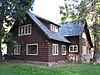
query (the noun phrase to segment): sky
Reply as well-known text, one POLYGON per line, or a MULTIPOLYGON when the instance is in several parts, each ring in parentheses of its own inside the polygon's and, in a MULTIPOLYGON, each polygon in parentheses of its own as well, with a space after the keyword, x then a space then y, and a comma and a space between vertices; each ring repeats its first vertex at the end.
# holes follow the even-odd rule
MULTIPOLYGON (((33 13, 41 17, 51 21, 55 23, 60 23, 60 19, 61 17, 59 13, 59 9, 60 11, 59 6, 63 6, 64 4, 64 0, 35 0, 33 9, 33 13)), ((72 0, 69 0, 68 3, 73 3, 72 0)))
POLYGON ((33 13, 38 15, 42 17, 55 23, 59 23, 60 21, 59 8, 59 6, 63 5, 64 1, 63 3, 63 0, 35 0, 33 9, 33 13))

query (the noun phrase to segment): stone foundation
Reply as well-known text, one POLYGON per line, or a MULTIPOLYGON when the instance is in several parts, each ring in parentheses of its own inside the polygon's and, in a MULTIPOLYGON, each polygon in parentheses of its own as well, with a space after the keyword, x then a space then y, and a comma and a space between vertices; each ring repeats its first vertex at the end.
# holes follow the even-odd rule
POLYGON ((23 63, 36 65, 45 66, 55 66, 63 64, 67 64, 68 61, 67 60, 63 60, 55 62, 47 62, 35 61, 28 61, 16 60, 11 60, 12 62, 19 63, 23 63))

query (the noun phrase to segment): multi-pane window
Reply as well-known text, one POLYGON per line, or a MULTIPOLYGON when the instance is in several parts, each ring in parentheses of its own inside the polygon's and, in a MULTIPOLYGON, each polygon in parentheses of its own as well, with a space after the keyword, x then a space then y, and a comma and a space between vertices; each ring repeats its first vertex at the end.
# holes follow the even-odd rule
POLYGON ((27 44, 26 47, 26 55, 38 55, 38 44, 27 44))
POLYGON ((58 44, 52 44, 52 55, 58 55, 58 44))
POLYGON ((66 55, 66 45, 62 45, 61 47, 62 53, 62 55, 66 55))
POLYGON ((50 26, 51 30, 51 31, 58 32, 59 30, 58 26, 51 24, 51 28, 50 26))
POLYGON ((70 45, 69 48, 69 52, 78 52, 78 46, 76 45, 70 45))
POLYGON ((20 45, 15 45, 14 48, 14 55, 20 55, 20 51, 21 47, 20 45))
POLYGON ((19 27, 18 35, 21 36, 26 35, 30 35, 31 33, 31 24, 26 24, 28 25, 20 26, 19 27))

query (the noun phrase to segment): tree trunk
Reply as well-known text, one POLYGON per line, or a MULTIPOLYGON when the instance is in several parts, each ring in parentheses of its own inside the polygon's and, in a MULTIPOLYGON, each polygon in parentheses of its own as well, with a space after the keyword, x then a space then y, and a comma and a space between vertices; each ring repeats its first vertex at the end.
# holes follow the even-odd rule
POLYGON ((96 9, 96 0, 93 0, 92 12, 94 12, 92 17, 93 21, 93 24, 94 28, 93 26, 94 39, 94 52, 93 61, 96 62, 97 62, 98 59, 100 59, 100 55, 99 46, 98 44, 99 42, 98 43, 99 39, 97 32, 98 34, 98 29, 95 27, 99 27, 98 24, 98 19, 97 18, 98 16, 96 12, 97 12, 96 9))
POLYGON ((0 60, 2 60, 3 59, 1 47, 1 41, 2 37, 1 36, 1 32, 0 35, 0 60))
POLYGON ((2 31, 1 33, 3 25, 3 21, 1 19, 0 21, 0 61, 3 60, 2 51, 1 47, 2 37, 2 31))
POLYGON ((0 50, 0 61, 3 60, 2 52, 0 50))
POLYGON ((94 62, 99 62, 100 64, 100 52, 98 42, 99 44, 98 40, 99 42, 99 37, 95 36, 94 39, 94 43, 95 41, 94 46, 94 62))

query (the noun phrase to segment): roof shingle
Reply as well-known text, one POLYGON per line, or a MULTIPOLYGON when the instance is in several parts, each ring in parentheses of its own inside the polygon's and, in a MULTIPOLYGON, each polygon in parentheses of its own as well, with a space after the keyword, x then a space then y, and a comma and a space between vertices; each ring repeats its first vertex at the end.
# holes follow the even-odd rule
POLYGON ((77 21, 75 22, 69 22, 62 24, 60 24, 61 28, 60 26, 60 34, 61 34, 66 37, 74 36, 78 36, 81 35, 84 29, 85 24, 81 21, 77 21))
POLYGON ((71 42, 69 41, 65 38, 63 37, 65 36, 63 36, 58 33, 54 32, 50 30, 39 20, 38 21, 38 17, 37 19, 36 17, 33 13, 29 12, 28 13, 28 14, 34 21, 45 33, 49 38, 55 40, 69 43, 71 42))

